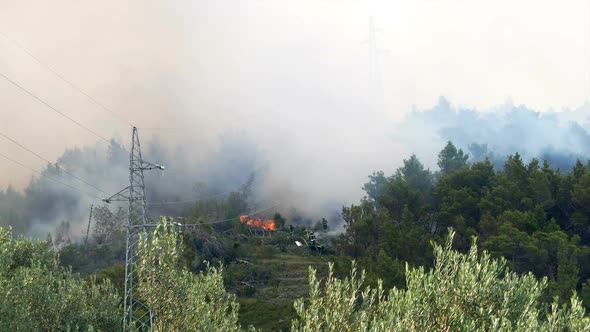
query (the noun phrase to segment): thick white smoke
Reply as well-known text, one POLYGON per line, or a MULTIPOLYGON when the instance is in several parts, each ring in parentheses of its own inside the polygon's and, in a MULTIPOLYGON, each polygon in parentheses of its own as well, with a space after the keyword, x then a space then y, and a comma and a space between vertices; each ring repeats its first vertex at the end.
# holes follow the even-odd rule
MULTIPOLYGON (((278 1, 114 1, 86 2, 0 1, 0 30, 42 60, 45 66, 39 64, 18 46, 0 36, 0 71, 60 110, 102 135, 129 147, 131 128, 48 71, 47 65, 140 129, 145 159, 167 165, 166 172, 150 174, 146 180, 153 200, 178 200, 199 196, 205 183, 208 194, 228 190, 246 181, 253 170, 263 167, 256 181, 258 198, 277 200, 315 217, 321 217, 362 196, 362 184, 373 170, 391 172, 413 151, 430 166, 447 138, 469 145, 471 132, 446 134, 438 121, 423 120, 423 126, 408 124, 395 125, 392 121, 402 119, 414 103, 426 109, 442 94, 457 102, 489 106, 511 95, 534 108, 577 104, 588 94, 588 49, 585 38, 566 38, 587 33, 586 3, 571 0, 567 5, 548 2, 527 2, 402 1, 278 1), (375 91, 374 70, 383 90, 375 91), (529 15, 529 4, 536 6, 535 15, 529 15), (373 15, 375 24, 372 30, 368 18, 373 15)), ((91 152, 79 154, 81 168, 73 167, 71 171, 111 193, 127 184, 125 161, 119 167, 105 161, 107 145, 96 145, 97 138, 50 110, 0 78, 0 130, 51 160, 57 160, 65 149, 91 152)), ((3 160, 1 186, 12 184, 21 190, 28 185, 32 173, 3 160)), ((0 150, 21 162, 41 170, 45 163, 1 138, 0 150)), ((78 209, 75 219, 84 224, 89 201, 85 200, 66 204, 66 208, 78 209)), ((49 191, 51 197, 71 197, 67 188, 49 191)), ((67 218, 47 208, 52 223, 67 218)), ((543 147, 533 140, 526 141, 527 149, 543 147)), ((73 180, 72 185, 94 190, 73 180)), ((494 134, 489 134, 476 142, 483 143, 494 134)))

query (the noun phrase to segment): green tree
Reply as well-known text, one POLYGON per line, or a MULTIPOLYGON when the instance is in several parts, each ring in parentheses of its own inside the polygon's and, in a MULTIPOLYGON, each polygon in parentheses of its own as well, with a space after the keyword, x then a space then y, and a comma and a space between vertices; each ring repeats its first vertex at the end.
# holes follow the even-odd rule
POLYGON ((459 171, 462 167, 466 167, 468 164, 469 155, 464 153, 461 149, 457 150, 457 149, 450 140, 445 147, 438 155, 438 160, 437 164, 440 169, 442 175, 448 175, 455 171, 459 171))
POLYGON ((114 214, 106 204, 102 206, 99 206, 94 209, 93 218, 94 225, 92 234, 95 241, 99 244, 111 241, 115 238, 121 238, 116 235, 122 235, 122 227, 126 219, 126 211, 120 206, 114 214))
POLYGON ((113 331, 121 329, 121 315, 120 300, 109 281, 105 280, 99 284, 92 278, 86 281, 71 273, 70 270, 59 266, 57 256, 44 241, 35 241, 24 238, 13 239, 10 230, 0 229, 0 331, 113 331))
POLYGON ((206 271, 196 274, 189 271, 182 262, 183 245, 175 226, 167 223, 164 218, 162 222, 153 233, 151 238, 141 237, 139 241, 138 252, 140 259, 137 267, 139 279, 138 294, 147 306, 151 308, 154 316, 154 331, 239 331, 238 316, 239 306, 234 295, 226 292, 223 285, 222 269, 209 266, 206 271))
POLYGON ((382 171, 378 171, 369 176, 369 182, 363 185, 363 190, 367 193, 368 197, 374 201, 378 201, 379 198, 384 194, 387 189, 388 184, 388 180, 382 171))
POLYGON ((309 298, 296 300, 294 305, 299 317, 292 322, 292 331, 513 331, 586 331, 590 329, 590 318, 586 317, 581 303, 575 295, 571 298, 569 307, 560 307, 555 301, 546 313, 540 301, 542 293, 547 284, 546 278, 538 282, 532 274, 519 275, 507 270, 505 259, 495 260, 486 252, 479 253, 475 239, 468 254, 462 254, 451 249, 454 232, 451 231, 445 246, 434 245, 436 261, 433 270, 407 267, 406 278, 407 290, 392 288, 387 295, 380 282, 376 288, 364 286, 365 276, 364 272, 359 275, 354 265, 351 275, 343 280, 333 277, 332 264, 323 289, 314 269, 310 268, 309 286, 310 290, 309 298))

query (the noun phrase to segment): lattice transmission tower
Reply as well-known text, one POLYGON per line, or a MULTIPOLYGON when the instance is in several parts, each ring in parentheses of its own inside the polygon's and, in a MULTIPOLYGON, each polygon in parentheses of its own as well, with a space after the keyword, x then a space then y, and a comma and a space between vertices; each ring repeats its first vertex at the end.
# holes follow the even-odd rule
POLYGON ((124 329, 128 329, 132 323, 141 330, 147 329, 149 332, 152 327, 152 321, 153 319, 151 309, 139 300, 136 296, 137 273, 134 267, 139 260, 137 249, 140 234, 148 236, 148 228, 154 225, 149 224, 146 213, 146 206, 144 176, 143 171, 157 169, 164 170, 163 166, 143 161, 137 127, 133 127, 132 138, 132 144, 130 152, 129 175, 129 186, 108 198, 102 200, 107 203, 114 201, 128 201, 128 215, 126 227, 127 236, 126 242, 125 280, 124 311, 124 315, 123 319, 124 329))

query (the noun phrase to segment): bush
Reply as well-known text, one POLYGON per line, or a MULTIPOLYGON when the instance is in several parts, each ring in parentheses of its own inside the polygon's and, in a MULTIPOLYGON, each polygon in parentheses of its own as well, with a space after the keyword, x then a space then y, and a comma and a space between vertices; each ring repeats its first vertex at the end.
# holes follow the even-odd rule
POLYGON ((292 322, 292 331, 497 331, 590 331, 590 318, 584 316, 584 309, 574 293, 571 299, 569 308, 559 308, 556 299, 550 307, 541 305, 540 300, 543 290, 547 285, 546 278, 538 282, 532 274, 518 275, 508 270, 505 259, 495 260, 485 251, 479 255, 475 239, 468 254, 462 254, 450 248, 455 233, 451 230, 445 248, 434 244, 435 266, 429 272, 422 268, 406 268, 406 290, 394 288, 386 294, 380 281, 376 288, 365 287, 365 273, 358 274, 354 263, 350 277, 343 280, 334 278, 332 263, 329 269, 329 275, 322 290, 314 269, 310 267, 310 295, 308 300, 300 299, 295 302, 295 308, 299 317, 292 322))
POLYGON ((57 254, 50 249, 46 243, 24 238, 13 239, 11 231, 0 228, 0 331, 84 331, 88 330, 103 331, 121 330, 121 319, 120 300, 109 281, 98 284, 94 278, 85 281, 67 269, 59 266, 57 254))
POLYGON ((137 268, 139 280, 138 288, 138 295, 146 305, 152 309, 153 317, 153 331, 239 331, 238 316, 239 305, 236 301, 235 295, 227 293, 224 288, 222 273, 222 268, 207 266, 206 271, 196 274, 189 272, 182 262, 181 255, 183 250, 183 246, 175 226, 164 222, 157 227, 151 238, 140 237, 138 253, 140 258, 137 268))

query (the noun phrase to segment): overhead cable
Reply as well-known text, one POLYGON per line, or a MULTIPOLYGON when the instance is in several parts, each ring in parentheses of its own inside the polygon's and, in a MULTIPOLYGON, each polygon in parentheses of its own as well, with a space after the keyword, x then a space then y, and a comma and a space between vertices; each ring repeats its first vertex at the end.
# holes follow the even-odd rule
POLYGON ((31 52, 18 42, 7 36, 7 35, 0 31, 0 35, 27 54, 38 63, 76 91, 83 95, 87 98, 93 103, 109 113, 113 116, 127 125, 133 126, 130 122, 126 120, 116 112, 105 106, 105 105, 94 98, 71 81, 66 78, 61 74, 45 63, 43 62, 31 52))
POLYGON ((45 177, 55 182, 68 187, 79 192, 84 194, 90 197, 95 199, 99 199, 99 197, 80 189, 76 187, 61 181, 53 177, 46 175, 36 170, 5 155, 1 154, 0 153, 0 157, 19 165, 31 171, 32 172, 45 177))
MULTIPOLYGON (((0 136, 1 136, 8 140, 12 142, 21 148, 27 151, 35 156, 40 159, 48 163, 48 164, 52 164, 52 162, 25 146, 1 132, 0 131, 0 136)), ((108 195, 108 193, 106 192, 94 185, 75 175, 64 169, 60 169, 60 171, 85 184, 103 193, 108 195)))
MULTIPOLYGON (((282 204, 281 202, 274 204, 270 207, 262 210, 260 210, 246 214, 249 216, 251 216, 259 214, 273 209, 278 206, 282 204)), ((237 216, 239 217, 236 217, 220 220, 215 221, 198 223, 199 224, 214 224, 226 222, 239 219, 241 217, 237 216)))
POLYGON ((110 143, 110 141, 94 131, 86 126, 75 120, 69 116, 59 110, 29 91, 20 85, 16 82, 4 75, 4 74, 0 73, 0 76, 27 94, 46 106, 50 109, 72 122, 78 126, 89 132, 105 142, 110 143))
POLYGON ((260 171, 263 167, 259 167, 251 173, 251 174, 248 178, 248 180, 240 184, 229 190, 216 194, 201 196, 189 199, 186 199, 178 201, 162 202, 147 202, 148 205, 169 205, 186 203, 195 202, 208 199, 220 197, 230 193, 244 186, 250 181, 250 177, 260 171))

